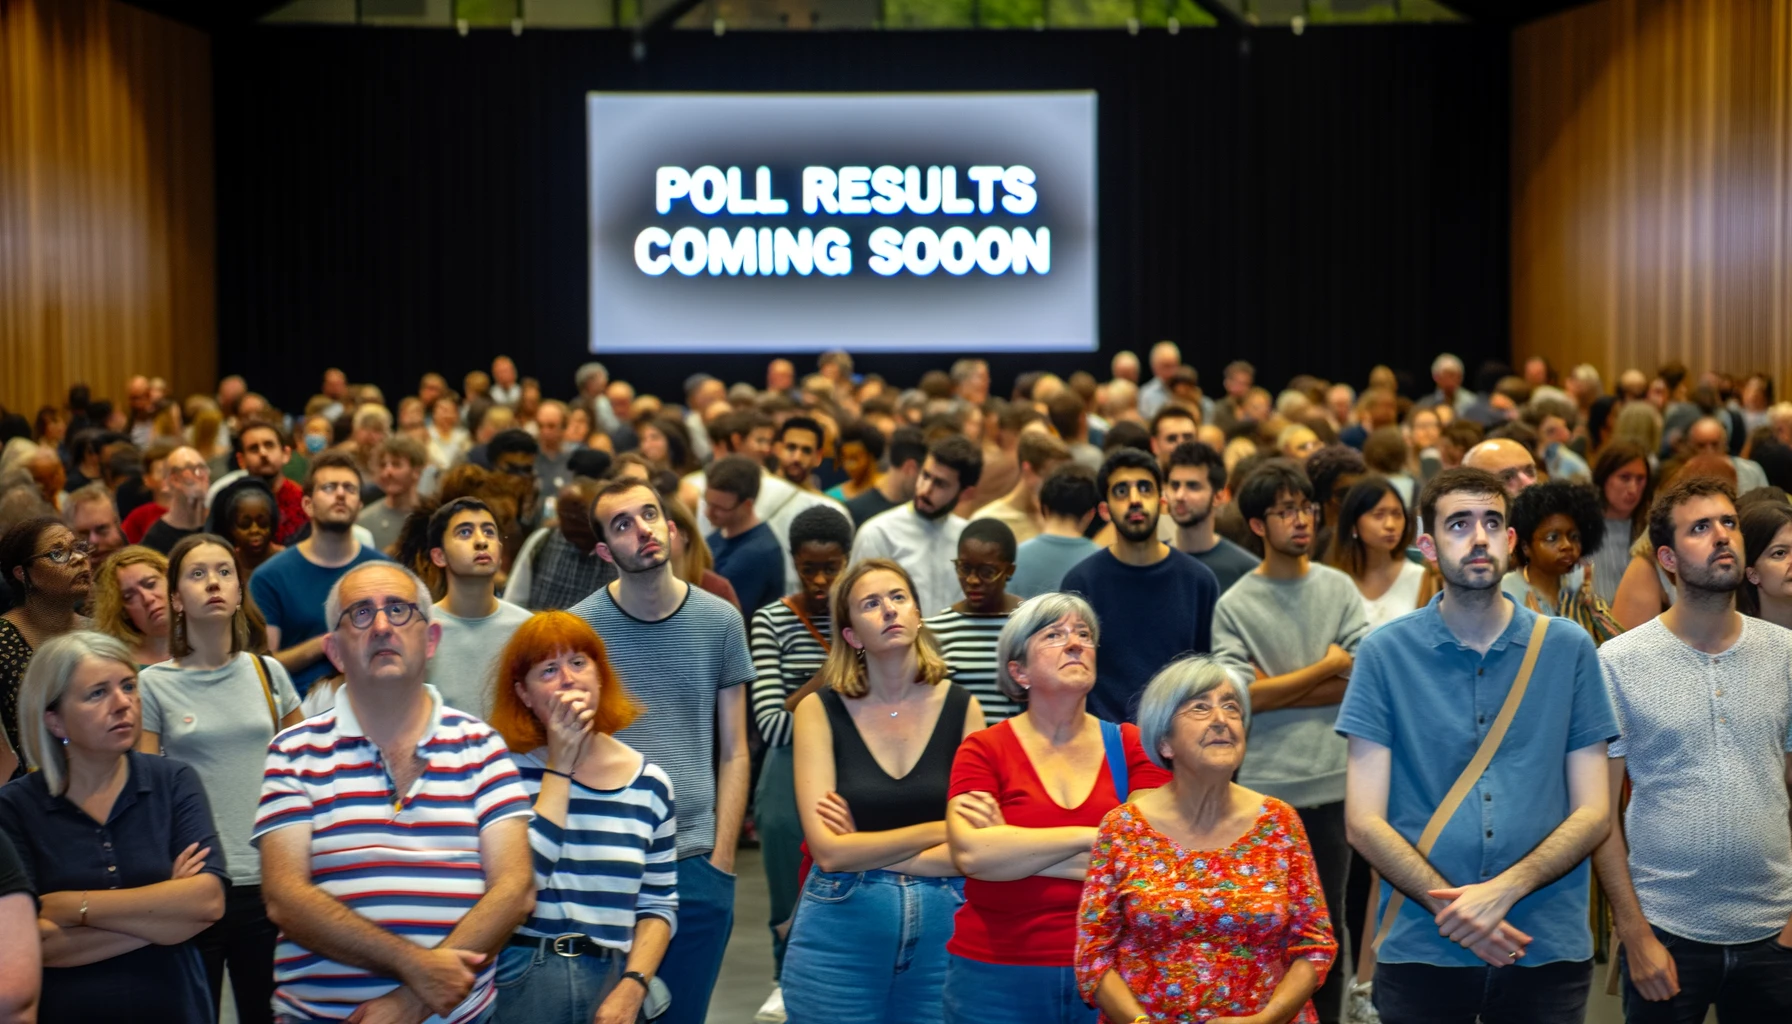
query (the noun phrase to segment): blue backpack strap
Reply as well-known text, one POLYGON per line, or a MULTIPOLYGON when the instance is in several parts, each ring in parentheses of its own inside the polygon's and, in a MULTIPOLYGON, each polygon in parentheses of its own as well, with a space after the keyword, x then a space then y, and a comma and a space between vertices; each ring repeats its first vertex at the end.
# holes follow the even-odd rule
POLYGON ((1118 802, 1123 804, 1127 801, 1129 793, 1129 772, 1122 731, 1119 725, 1102 719, 1100 724, 1106 756, 1118 802))

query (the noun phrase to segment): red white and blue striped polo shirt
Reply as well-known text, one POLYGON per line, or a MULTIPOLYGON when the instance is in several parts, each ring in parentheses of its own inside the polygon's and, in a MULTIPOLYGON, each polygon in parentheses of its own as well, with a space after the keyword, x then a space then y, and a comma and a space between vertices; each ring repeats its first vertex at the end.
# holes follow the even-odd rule
MULTIPOLYGON (((334 709, 281 732, 270 745, 252 843, 281 828, 303 824, 311 829, 312 880, 316 886, 361 916, 421 946, 434 947, 444 940, 486 890, 479 844, 481 830, 504 818, 532 813, 530 801, 501 738, 482 721, 444 705, 437 690, 426 685, 433 716, 417 748, 427 765, 410 792, 399 801, 376 744, 365 736, 344 693, 334 709)), ((282 933, 275 955, 275 1013, 307 1018, 346 1019, 359 1005, 397 988, 399 980, 330 960, 300 947, 282 933)), ((468 998, 442 1021, 455 1024, 475 1018, 493 1002, 493 966, 486 965, 468 998)))

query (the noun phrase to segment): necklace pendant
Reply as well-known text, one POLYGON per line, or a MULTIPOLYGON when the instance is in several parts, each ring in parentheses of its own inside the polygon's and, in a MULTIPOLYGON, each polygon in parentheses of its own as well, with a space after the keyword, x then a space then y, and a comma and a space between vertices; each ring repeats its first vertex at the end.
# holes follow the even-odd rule
POLYGON ((894 710, 888 714, 893 718, 898 717, 899 712, 894 710))

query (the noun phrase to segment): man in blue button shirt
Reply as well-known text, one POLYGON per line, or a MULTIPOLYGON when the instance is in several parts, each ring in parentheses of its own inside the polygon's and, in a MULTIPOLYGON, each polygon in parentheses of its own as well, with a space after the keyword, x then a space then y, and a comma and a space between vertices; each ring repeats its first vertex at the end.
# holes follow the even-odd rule
POLYGON ((1588 855, 1606 836, 1612 819, 1605 773, 1606 745, 1619 733, 1592 640, 1569 619, 1552 620, 1526 693, 1496 755, 1443 829, 1427 858, 1414 849, 1418 836, 1491 728, 1516 678, 1538 615, 1505 598, 1498 586, 1514 541, 1501 479, 1481 469, 1440 472, 1421 494, 1421 552, 1441 570, 1444 591, 1427 606, 1391 621, 1362 641, 1335 728, 1349 739, 1346 821, 1350 842, 1379 872, 1384 882, 1369 921, 1378 922, 1394 888, 1407 896, 1380 949, 1372 997, 1385 1024, 1582 1024, 1592 974, 1588 855))

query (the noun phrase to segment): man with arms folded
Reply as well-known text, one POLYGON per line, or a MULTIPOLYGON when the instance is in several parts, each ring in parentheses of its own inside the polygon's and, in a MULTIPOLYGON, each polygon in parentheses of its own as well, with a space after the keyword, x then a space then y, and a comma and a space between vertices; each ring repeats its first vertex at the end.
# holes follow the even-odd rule
POLYGON ((1615 828, 1593 857, 1622 942, 1623 1004, 1628 1024, 1702 1022, 1713 1003, 1723 1024, 1792 1020, 1792 831, 1788 822, 1792 753, 1792 632, 1737 612, 1732 599, 1745 570, 1733 493, 1722 480, 1694 477, 1675 484, 1654 499, 1648 524, 1658 563, 1678 580, 1678 600, 1663 614, 1605 643, 1599 653, 1624 735, 1610 746, 1610 779, 1614 801, 1628 772, 1633 792, 1622 829, 1615 828))
POLYGON ((1513 543, 1502 479, 1484 471, 1461 468, 1440 472, 1421 492, 1421 551, 1441 572, 1444 590, 1429 605, 1387 623, 1362 640, 1336 725, 1350 744, 1345 818, 1350 844, 1378 870, 1383 882, 1369 920, 1380 922, 1396 889, 1404 900, 1380 947, 1372 998, 1385 1024, 1583 1024, 1592 974, 1588 855, 1606 836, 1611 822, 1605 746, 1618 732, 1592 639, 1566 619, 1547 619, 1513 603, 1498 587, 1513 543), (1520 673, 1534 630, 1548 623, 1528 686, 1499 747, 1424 856, 1414 845, 1490 731, 1520 673))
MULTIPOLYGON (((1306 475, 1290 460, 1274 459, 1250 474, 1237 501, 1250 529, 1264 541, 1265 560, 1221 595, 1214 609, 1213 652, 1250 700, 1250 742, 1237 775, 1238 782, 1294 806, 1306 830, 1327 905, 1333 909, 1334 937, 1343 944, 1344 892, 1351 861, 1344 823, 1347 744, 1334 733, 1339 704, 1347 688, 1353 653, 1370 627, 1353 579, 1330 566, 1310 564, 1308 556, 1318 528, 1318 510, 1306 475)), ((1346 982, 1342 972, 1330 975, 1313 999, 1321 1021, 1338 1021, 1346 982)))
POLYGON ((275 1013, 278 1024, 353 1019, 362 1024, 482 1024, 490 1019, 494 955, 533 909, 535 889, 528 838, 530 802, 501 740, 485 723, 447 707, 424 679, 439 636, 426 586, 406 569, 385 561, 349 569, 331 588, 324 610, 333 631, 323 636, 324 653, 346 679, 332 710, 280 733, 270 746, 258 819, 251 837, 260 850, 268 915, 282 930, 275 963, 275 1013))

